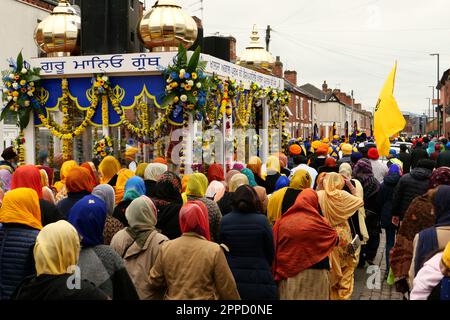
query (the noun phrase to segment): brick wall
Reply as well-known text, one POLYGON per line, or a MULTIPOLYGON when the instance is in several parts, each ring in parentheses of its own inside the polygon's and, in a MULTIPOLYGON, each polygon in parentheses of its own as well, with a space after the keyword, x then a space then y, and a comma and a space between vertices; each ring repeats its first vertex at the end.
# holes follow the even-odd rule
POLYGON ((296 87, 297 83, 297 72, 292 70, 287 70, 285 71, 284 72, 284 78, 288 81, 295 85, 296 87))

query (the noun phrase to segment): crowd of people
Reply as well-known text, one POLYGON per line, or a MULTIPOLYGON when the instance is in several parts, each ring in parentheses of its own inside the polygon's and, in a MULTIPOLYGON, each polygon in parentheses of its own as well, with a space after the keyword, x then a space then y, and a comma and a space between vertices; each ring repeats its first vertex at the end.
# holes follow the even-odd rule
POLYGON ((15 166, 16 153, 12 148, 4 149, 0 166, 0 299, 22 299, 145 300, 153 299, 256 300, 293 299, 302 300, 347 300, 352 297, 356 268, 374 265, 383 228, 386 238, 386 278, 392 278, 396 289, 410 299, 449 299, 450 258, 450 143, 445 139, 425 137, 412 140, 412 148, 402 143, 399 154, 393 149, 386 158, 381 158, 373 141, 347 142, 336 136, 331 140, 291 141, 285 151, 273 154, 263 162, 258 156, 250 157, 247 163, 236 163, 230 168, 217 164, 210 164, 204 171, 180 176, 171 171, 166 159, 159 157, 148 163, 138 163, 132 156, 124 163, 109 155, 100 161, 79 164, 73 160, 63 162, 58 158, 53 168, 48 166, 45 154, 38 165, 15 166))

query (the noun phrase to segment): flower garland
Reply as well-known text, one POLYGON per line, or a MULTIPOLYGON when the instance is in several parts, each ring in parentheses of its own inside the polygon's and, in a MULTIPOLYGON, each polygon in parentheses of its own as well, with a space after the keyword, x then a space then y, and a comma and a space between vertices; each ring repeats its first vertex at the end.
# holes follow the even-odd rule
POLYGON ((93 150, 93 154, 95 158, 102 159, 109 155, 113 155, 114 150, 113 146, 113 142, 111 138, 107 136, 103 136, 102 139, 99 140, 95 142, 93 150))
POLYGON ((9 115, 14 116, 17 120, 18 125, 22 131, 27 127, 30 119, 30 114, 33 109, 38 110, 40 106, 39 102, 36 98, 36 93, 41 91, 41 87, 40 68, 31 68, 29 64, 23 60, 22 52, 20 52, 15 61, 12 59, 8 59, 10 68, 11 69, 2 71, 3 88, 3 99, 6 104, 1 113, 0 117, 0 121, 5 119, 9 115))
POLYGON ((165 91, 165 95, 161 107, 169 109, 169 122, 173 125, 180 126, 184 124, 185 119, 184 112, 186 111, 193 114, 195 118, 201 120, 205 115, 206 98, 208 90, 208 80, 204 72, 206 65, 206 61, 200 61, 200 47, 197 48, 188 61, 187 56, 187 52, 183 45, 180 44, 177 55, 174 59, 173 64, 163 71, 167 85, 165 91))
POLYGON ((19 136, 16 138, 14 143, 15 145, 15 147, 18 152, 18 160, 19 166, 25 165, 25 143, 26 141, 24 137, 24 133, 23 130, 20 130, 19 136))

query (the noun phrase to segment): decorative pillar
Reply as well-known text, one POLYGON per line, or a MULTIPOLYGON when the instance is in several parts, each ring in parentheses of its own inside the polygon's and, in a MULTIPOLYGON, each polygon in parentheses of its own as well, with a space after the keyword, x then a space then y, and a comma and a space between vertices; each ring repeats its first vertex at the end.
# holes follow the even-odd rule
POLYGON ((25 160, 26 164, 36 164, 35 146, 36 140, 35 141, 34 116, 30 116, 30 120, 28 125, 26 129, 24 130, 25 146, 25 160))
POLYGON ((262 139, 262 148, 261 159, 263 163, 266 163, 268 157, 269 149, 269 124, 268 126, 269 120, 269 111, 267 103, 267 99, 263 99, 262 103, 263 117, 263 127, 261 139, 262 139))

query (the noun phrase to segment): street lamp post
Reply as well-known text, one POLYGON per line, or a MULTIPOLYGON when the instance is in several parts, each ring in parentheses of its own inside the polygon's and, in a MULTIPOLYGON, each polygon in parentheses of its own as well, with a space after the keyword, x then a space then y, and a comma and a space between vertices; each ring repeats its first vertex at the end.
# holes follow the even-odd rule
MULTIPOLYGON (((434 132, 435 130, 435 126, 434 122, 436 118, 435 117, 434 101, 435 99, 434 91, 435 87, 433 86, 429 86, 432 90, 432 101, 431 99, 432 111, 433 118, 432 120, 433 122, 432 126, 434 132)), ((437 130, 439 127, 439 114, 437 113, 437 130)))
MULTIPOLYGON (((430 54, 430 56, 436 56, 437 58, 437 82, 436 87, 437 91, 437 104, 438 124, 438 134, 440 137, 441 133, 441 128, 439 124, 440 112, 440 92, 437 88, 439 86, 440 66, 440 54, 438 53, 432 53, 434 54, 430 54)), ((441 118, 443 118, 443 123, 444 135, 445 133, 445 121, 444 119, 445 115, 441 118)))

